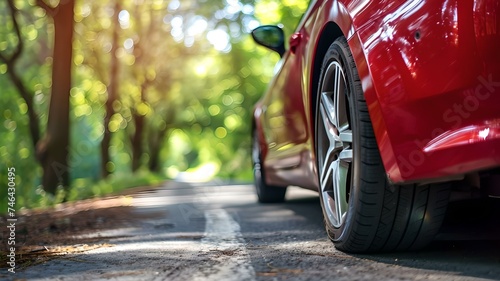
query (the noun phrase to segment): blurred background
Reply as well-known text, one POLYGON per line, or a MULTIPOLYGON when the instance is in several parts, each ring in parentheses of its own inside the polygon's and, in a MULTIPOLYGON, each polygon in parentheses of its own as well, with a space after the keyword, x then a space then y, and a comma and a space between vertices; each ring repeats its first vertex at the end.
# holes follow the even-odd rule
POLYGON ((185 177, 192 180, 208 180, 215 177, 225 179, 250 181, 252 177, 250 153, 251 115, 253 104, 259 99, 271 77, 278 55, 255 45, 248 32, 262 24, 283 24, 286 34, 290 35, 309 3, 302 0, 163 0, 0 0, 0 144, 1 166, 0 212, 6 212, 8 167, 15 167, 16 209, 50 206, 60 202, 105 195, 130 187, 158 183, 166 179, 185 177))

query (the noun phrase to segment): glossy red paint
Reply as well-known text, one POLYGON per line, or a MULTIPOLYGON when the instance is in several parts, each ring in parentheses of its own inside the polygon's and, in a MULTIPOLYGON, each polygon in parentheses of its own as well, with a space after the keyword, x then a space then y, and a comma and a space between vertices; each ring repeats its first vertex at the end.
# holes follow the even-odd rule
POLYGON ((357 31, 367 60, 374 91, 365 91, 380 150, 389 179, 396 183, 447 178, 500 164, 500 143, 498 138, 489 138, 471 145, 467 143, 444 147, 437 151, 423 149, 454 131, 459 131, 472 126, 482 126, 493 123, 500 117, 500 60, 494 47, 499 47, 500 37, 499 1, 486 0, 482 1, 408 1, 393 12, 364 26, 357 31), (488 7, 491 13, 486 13, 483 7, 488 7))
POLYGON ((447 0, 393 1, 346 0, 342 1, 313 1, 291 40, 293 51, 285 54, 267 93, 255 108, 256 127, 260 136, 264 166, 266 170, 266 182, 277 185, 298 185, 315 190, 318 186, 313 145, 315 98, 319 72, 317 60, 321 61, 324 50, 340 34, 346 37, 356 62, 384 166, 390 181, 397 183, 436 181, 460 177, 468 172, 500 166, 500 23, 500 0, 447 0))

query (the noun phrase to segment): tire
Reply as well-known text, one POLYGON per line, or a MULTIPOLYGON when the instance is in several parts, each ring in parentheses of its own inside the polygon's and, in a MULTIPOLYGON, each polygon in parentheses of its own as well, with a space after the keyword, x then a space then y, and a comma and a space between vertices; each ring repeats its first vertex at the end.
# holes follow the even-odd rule
POLYGON ((320 187, 320 195, 327 233, 337 249, 347 252, 358 253, 420 249, 429 243, 438 231, 445 215, 450 189, 449 184, 418 186, 420 185, 393 186, 388 183, 377 145, 359 77, 353 58, 345 37, 340 37, 330 46, 323 60, 317 97, 315 127, 315 146, 320 187))
POLYGON ((287 187, 275 186, 266 184, 263 166, 261 164, 261 152, 257 133, 255 131, 253 135, 252 148, 252 157, 253 165, 254 183, 259 203, 275 203, 284 202, 285 198, 286 191, 287 187))

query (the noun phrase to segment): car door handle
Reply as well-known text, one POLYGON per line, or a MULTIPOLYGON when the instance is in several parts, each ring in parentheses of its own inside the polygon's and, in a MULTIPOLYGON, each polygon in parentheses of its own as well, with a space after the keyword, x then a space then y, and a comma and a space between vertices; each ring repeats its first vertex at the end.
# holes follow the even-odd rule
POLYGON ((302 38, 302 34, 300 33, 294 33, 290 38, 289 43, 290 47, 290 51, 293 53, 295 53, 297 48, 301 42, 302 38))

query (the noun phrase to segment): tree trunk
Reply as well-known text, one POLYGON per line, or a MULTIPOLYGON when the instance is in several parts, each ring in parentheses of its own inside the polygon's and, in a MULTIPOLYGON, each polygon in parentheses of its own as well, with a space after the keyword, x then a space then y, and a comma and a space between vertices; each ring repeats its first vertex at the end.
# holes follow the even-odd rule
POLYGON ((149 136, 150 159, 149 166, 149 170, 153 172, 160 172, 160 152, 162 148, 164 141, 165 137, 172 127, 174 120, 173 120, 176 114, 176 109, 172 108, 168 111, 167 111, 164 117, 164 121, 166 124, 163 128, 159 128, 156 132, 153 127, 151 128, 149 136))
POLYGON ((49 109, 47 129, 45 137, 38 143, 37 148, 40 158, 43 170, 42 184, 45 191, 55 194, 58 186, 62 185, 66 190, 69 186, 69 174, 70 170, 68 160, 70 124, 69 120, 71 79, 72 61, 72 47, 74 24, 74 0, 61 1, 53 11, 52 15, 54 22, 55 33, 53 63, 52 78, 52 90, 49 109))
POLYGON ((169 129, 168 125, 166 127, 160 130, 159 130, 158 134, 152 133, 149 136, 150 159, 149 164, 149 170, 153 172, 160 172, 160 151, 162 147, 163 141, 167 132, 169 129))
POLYGON ((101 176, 104 178, 108 176, 111 172, 108 168, 108 163, 111 162, 111 157, 109 153, 109 150, 112 133, 109 129, 109 125, 111 118, 115 113, 113 106, 113 103, 117 100, 118 94, 118 82, 119 64, 117 56, 118 46, 119 24, 119 20, 118 15, 121 8, 120 2, 117 0, 115 4, 115 10, 113 18, 114 26, 112 44, 111 56, 110 79, 108 87, 108 98, 105 105, 106 112, 104 120, 104 133, 101 145, 101 176))
POLYGON ((133 116, 135 128, 135 130, 134 134, 132 138, 132 171, 134 172, 138 170, 141 165, 141 158, 143 151, 142 146, 143 148, 143 142, 144 122, 145 116, 141 115, 137 113, 134 113, 133 116))
MULTIPOLYGON (((135 130, 131 140, 132 146, 132 171, 136 171, 140 168, 141 164, 141 159, 143 151, 144 128, 145 122, 145 116, 135 110, 134 109, 133 115, 135 130)), ((146 102, 146 92, 150 82, 146 80, 146 81, 142 83, 141 88, 141 102, 144 103, 146 102)))

